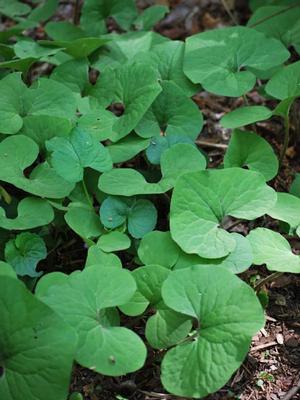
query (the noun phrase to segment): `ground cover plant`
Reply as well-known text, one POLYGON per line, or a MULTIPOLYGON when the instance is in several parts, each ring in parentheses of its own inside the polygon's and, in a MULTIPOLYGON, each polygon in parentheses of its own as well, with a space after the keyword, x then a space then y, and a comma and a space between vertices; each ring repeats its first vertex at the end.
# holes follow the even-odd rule
POLYGON ((285 273, 300 274, 300 257, 293 246, 300 236, 300 204, 299 175, 294 175, 290 191, 278 189, 278 181, 286 160, 292 132, 291 111, 300 96, 300 5, 298 1, 249 1, 252 14, 247 24, 211 29, 190 35, 185 41, 173 40, 153 28, 171 12, 166 5, 156 4, 141 10, 133 0, 89 0, 69 2, 72 10, 71 18, 59 18, 59 0, 0 1, 0 11, 5 29, 0 32, 0 338, 0 400, 49 400, 82 399, 80 393, 70 393, 71 372, 80 366, 104 377, 117 377, 143 370, 150 363, 156 366, 166 398, 202 398, 221 389, 245 360, 253 336, 265 325, 265 311, 268 298, 262 282, 249 279, 248 272, 259 265, 269 271, 263 281, 268 282, 285 273), (199 93, 218 96, 240 101, 220 118, 219 125, 229 133, 230 139, 222 160, 215 165, 199 139, 206 123, 197 100, 199 93), (258 125, 274 118, 281 126, 278 147, 259 132, 258 125), (259 105, 251 102, 253 90, 264 100, 259 105))

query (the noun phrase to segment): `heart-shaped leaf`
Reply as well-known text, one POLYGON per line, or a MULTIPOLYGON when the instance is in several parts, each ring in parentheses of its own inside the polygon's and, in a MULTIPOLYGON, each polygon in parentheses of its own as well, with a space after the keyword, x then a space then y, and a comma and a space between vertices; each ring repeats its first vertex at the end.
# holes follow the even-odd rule
POLYGON ((48 307, 33 296, 19 280, 8 277, 1 276, 0 283, 0 316, 1 320, 0 331, 0 365, 2 373, 0 379, 0 398, 7 400, 16 400, 45 398, 45 391, 47 391, 47 400, 65 399, 69 391, 69 383, 76 346, 77 339, 74 331, 56 314, 48 307))
POLYGON ((127 65, 126 64, 115 69, 111 69, 105 70, 94 86, 90 91, 90 95, 96 98, 101 106, 106 107, 115 103, 121 103, 124 108, 124 112, 116 121, 113 126, 114 131, 109 139, 116 141, 124 137, 134 129, 154 100, 161 91, 161 86, 159 85, 157 76, 155 72, 152 68, 140 63, 127 65))
POLYGON ((278 160, 270 144, 263 138, 253 132, 237 130, 235 130, 232 135, 229 144, 229 146, 224 157, 224 164, 225 168, 238 167, 246 167, 254 171, 262 173, 267 181, 271 180, 277 174, 279 165, 278 160))
POLYGON ((253 251, 254 259, 253 263, 257 265, 266 264, 267 268, 272 271, 288 272, 293 273, 300 273, 300 257, 292 252, 289 242, 282 236, 279 233, 266 228, 257 228, 252 230, 248 236, 253 251))
POLYGON ((119 258, 119 257, 114 254, 106 253, 100 249, 100 248, 97 244, 90 247, 89 246, 87 258, 86 262, 85 267, 89 267, 95 265, 107 267, 118 268, 122 268, 122 264, 120 259, 119 258))
POLYGON ((115 231, 113 231, 106 234, 103 234, 99 239, 97 245, 100 249, 107 253, 117 251, 124 250, 129 248, 131 243, 129 238, 128 237, 128 236, 121 232, 115 231))
POLYGON ((269 215, 273 218, 278 220, 283 221, 289 224, 292 230, 296 230, 300 225, 300 199, 297 197, 287 193, 277 193, 277 201, 273 207, 268 211, 268 215, 269 215))
POLYGON ((235 109, 234 111, 227 114, 222 117, 220 122, 223 127, 232 129, 255 123, 255 122, 269 119, 272 115, 272 111, 266 107, 262 106, 246 106, 235 109))
POLYGON ((134 157, 139 153, 144 150, 149 146, 150 140, 148 139, 143 139, 139 137, 134 134, 127 136, 123 139, 107 147, 110 153, 113 163, 118 163, 127 161, 134 157))
POLYGON ((18 205, 17 212, 17 217, 13 218, 7 218, 4 208, 0 208, 0 227, 5 229, 12 230, 23 230, 30 229, 49 224, 54 218, 54 213, 52 208, 49 203, 45 200, 31 197, 28 197, 21 200, 18 205))
POLYGON ((138 135, 147 138, 159 136, 178 135, 187 136, 193 140, 195 140, 201 131, 203 124, 203 118, 201 113, 195 103, 185 95, 185 94, 174 82, 166 81, 161 83, 163 90, 153 103, 151 107, 146 113, 135 129, 138 135))
POLYGON ((64 217, 66 221, 70 228, 83 238, 87 239, 91 238, 98 237, 103 233, 103 228, 99 218, 94 210, 90 207, 80 203, 71 203, 67 212, 64 217))
POLYGON ((181 344, 168 351, 162 362, 162 383, 167 390, 175 395, 197 398, 203 397, 215 391, 224 385, 233 373, 241 364, 248 351, 252 336, 263 326, 264 321, 263 310, 253 290, 236 276, 222 268, 209 266, 201 268, 194 267, 183 270, 172 272, 163 284, 162 291, 163 299, 167 306, 176 311, 196 319, 198 326, 194 335, 181 344))
POLYGON ((32 165, 38 156, 39 152, 37 144, 31 139, 22 135, 7 137, 0 144, 0 180, 10 183, 19 188, 30 193, 43 197, 56 198, 61 198, 66 196, 71 192, 74 187, 74 184, 68 182, 61 177, 46 163, 40 164, 36 167, 33 170, 28 178, 24 176, 24 170, 28 167, 32 165))
POLYGON ((89 167, 100 172, 109 171, 112 167, 112 161, 109 153, 107 149, 86 131, 75 127, 68 138, 60 137, 56 137, 45 143, 47 150, 51 152, 51 164, 57 173, 59 175, 70 182, 80 182, 83 178, 84 168, 89 167))
POLYGON ((271 78, 267 84, 265 89, 268 94, 280 100, 284 100, 288 98, 300 97, 300 61, 288 65, 279 71, 271 78))
POLYGON ((155 206, 148 200, 131 198, 127 199, 108 196, 102 203, 100 207, 100 217, 101 221, 105 227, 112 229, 116 228, 123 224, 127 221, 128 232, 135 238, 141 238, 149 232, 153 230, 157 221, 157 212, 155 206))
POLYGON ((236 168, 227 168, 229 169, 192 172, 181 177, 176 182, 171 203, 170 225, 172 237, 186 253, 194 253, 206 258, 217 258, 225 256, 234 250, 236 243, 229 233, 219 227, 225 215, 251 220, 263 215, 275 204, 277 196, 275 191, 267 186, 262 175, 253 171, 236 168))
POLYGON ((136 18, 133 24, 136 29, 146 31, 152 29, 156 23, 158 23, 165 15, 169 10, 170 9, 166 6, 157 4, 159 5, 154 5, 147 8, 136 18))
POLYGON ((196 83, 201 83, 204 88, 208 91, 219 95, 239 97, 252 89, 255 84, 256 79, 254 74, 248 68, 253 68, 264 71, 283 63, 289 58, 289 53, 278 39, 268 38, 262 33, 246 27, 238 26, 240 27, 234 27, 211 30, 189 37, 186 42, 186 47, 184 63, 184 71, 189 79, 196 83))
POLYGON ((79 339, 76 357, 76 361, 82 365, 104 375, 116 376, 135 371, 143 366, 146 355, 146 349, 141 339, 134 333, 126 328, 117 326, 117 319, 116 310, 110 308, 125 304, 132 297, 136 289, 135 282, 129 271, 116 268, 102 268, 96 265, 87 268, 81 272, 70 275, 64 284, 51 287, 41 298, 44 302, 52 308, 67 322, 75 329, 78 334, 79 339), (126 347, 122 344, 126 342, 126 347))
POLYGON ((114 195, 131 196, 142 194, 148 194, 163 193, 171 189, 174 185, 179 176, 187 172, 205 169, 206 165, 206 158, 192 145, 184 143, 182 144, 176 144, 164 152, 161 158, 161 167, 162 179, 156 183, 150 183, 146 181, 143 175, 134 169, 124 168, 112 169, 112 170, 102 174, 99 179, 99 189, 108 194, 114 195))
POLYGON ((40 236, 31 233, 25 232, 17 235, 15 239, 12 239, 6 243, 5 250, 5 258, 7 262, 11 265, 19 276, 25 276, 36 277, 40 276, 43 272, 37 272, 36 269, 38 262, 46 258, 47 254, 47 249, 45 244, 43 240, 40 236))

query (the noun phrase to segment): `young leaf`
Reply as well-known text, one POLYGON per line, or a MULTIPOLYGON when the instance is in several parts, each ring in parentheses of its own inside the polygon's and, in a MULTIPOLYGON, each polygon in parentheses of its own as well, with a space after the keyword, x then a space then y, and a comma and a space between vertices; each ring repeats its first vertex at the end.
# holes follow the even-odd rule
POLYGON ((166 81, 162 83, 162 92, 153 103, 151 107, 146 113, 135 129, 137 134, 145 138, 174 135, 178 135, 187 136, 193 140, 195 140, 201 131, 203 124, 203 118, 201 113, 195 103, 185 95, 185 94, 174 82, 166 81))
POLYGON ((13 218, 9 218, 7 217, 3 208, 0 208, 0 227, 5 229, 12 230, 23 230, 30 229, 49 224, 54 218, 54 213, 52 208, 49 203, 45 200, 31 197, 28 197, 21 200, 18 205, 17 210, 17 217, 13 218))
POLYGON ((131 243, 129 238, 128 237, 128 236, 123 233, 117 231, 114 231, 101 235, 98 241, 97 246, 103 251, 107 253, 128 249, 129 248, 131 243))
POLYGON ((274 190, 267 186, 262 175, 253 171, 236 168, 230 168, 222 170, 216 170, 192 172, 179 178, 175 186, 171 203, 170 224, 172 237, 186 253, 194 253, 206 258, 219 258, 227 255, 234 250, 236 243, 229 233, 219 227, 222 220, 226 215, 251 220, 263 215, 275 204, 277 195, 274 190))
POLYGON ((126 196, 132 196, 142 194, 150 194, 163 193, 171 189, 174 185, 179 176, 187 172, 205 169, 206 165, 206 158, 193 145, 184 143, 182 144, 176 144, 164 152, 161 158, 161 165, 162 179, 156 183, 150 183, 146 181, 143 175, 134 169, 124 168, 113 169, 110 171, 102 174, 99 179, 99 189, 108 194, 126 196))
POLYGON ((149 232, 151 232, 155 227, 157 220, 157 212, 155 206, 148 200, 134 198, 130 199, 113 197, 108 196, 102 203, 100 207, 100 219, 104 226, 108 228, 113 229, 118 227, 127 221, 128 232, 135 238, 141 238, 149 232))
POLYGON ((292 230, 296 230, 300 225, 300 199, 297 197, 287 193, 277 193, 277 201, 273 207, 268 211, 268 215, 269 215, 273 218, 278 220, 283 221, 289 224, 292 230))
POLYGON ((71 203, 67 212, 64 217, 66 221, 70 228, 83 238, 87 239, 91 238, 98 237, 103 233, 103 228, 99 218, 94 210, 87 206, 79 203, 71 203))
POLYGON ((248 236, 253 251, 254 259, 253 263, 257 265, 266 264, 267 268, 272 271, 288 272, 293 273, 300 273, 300 257, 292 252, 289 242, 282 236, 279 233, 266 228, 257 228, 252 230, 248 236))
POLYGON ((254 74, 246 68, 254 68, 258 70, 267 70, 283 63, 288 59, 290 54, 278 40, 272 38, 268 38, 262 33, 246 27, 240 26, 213 30, 208 31, 189 37, 186 42, 186 47, 184 65, 184 71, 189 79, 196 83, 201 83, 204 88, 208 91, 219 95, 239 97, 252 89, 255 84, 256 79, 254 74))
POLYGON ((106 107, 115 103, 121 103, 124 108, 124 113, 117 119, 113 126, 112 141, 117 141, 127 135, 134 129, 154 100, 161 91, 161 87, 158 82, 158 79, 154 70, 150 67, 143 64, 135 64, 128 65, 126 64, 116 69, 111 69, 105 70, 90 92, 91 96, 96 98, 101 106, 106 107))
POLYGON ((176 262, 180 254, 180 250, 176 244, 171 237, 170 232, 153 231, 144 236, 140 243, 138 250, 138 255, 142 263, 146 265, 154 264, 155 265, 159 265, 168 268, 172 268, 176 262))
POLYGON ((126 328, 117 326, 117 319, 116 310, 110 308, 125 304, 132 297, 136 289, 135 282, 129 271, 115 268, 100 268, 96 265, 87 268, 79 273, 71 274, 65 284, 54 286, 40 299, 52 308, 77 331, 79 339, 76 357, 76 361, 82 365, 104 375, 116 376, 135 371, 143 366, 146 356, 146 347, 140 338, 134 333, 126 328))
POLYGON ((164 283, 162 289, 163 300, 168 307, 180 313, 190 316, 198 321, 198 327, 193 337, 178 345, 167 352, 162 363, 162 383, 167 390, 175 395, 199 398, 215 391, 224 385, 233 373, 241 364, 249 348, 252 336, 263 326, 264 320, 263 310, 253 290, 246 284, 230 272, 222 268, 210 266, 200 268, 194 267, 183 270, 172 272, 164 283))
POLYGON ((74 189, 74 184, 68 182, 61 177, 46 163, 40 164, 33 169, 28 179, 24 175, 24 170, 28 167, 32 165, 38 156, 39 152, 37 144, 31 139, 22 135, 7 137, 0 144, 0 180, 10 183, 19 188, 29 193, 43 197, 54 198, 62 198, 68 195, 74 189))
POLYGON ((69 391, 69 383, 76 346, 77 339, 74 331, 56 314, 48 307, 33 296, 19 280, 8 277, 1 276, 0 283, 0 317, 1 321, 0 330, 0 366, 3 373, 0 379, 0 398, 7 400, 40 399, 45 397, 45 391, 47 391, 47 400, 65 399, 69 391))
POLYGON ((104 267, 113 268, 122 268, 122 264, 120 259, 119 258, 119 257, 114 254, 105 253, 105 252, 101 250, 97 243, 96 245, 89 246, 87 258, 86 262, 85 267, 88 267, 96 265, 100 268, 104 266, 104 267))
POLYGON ((56 137, 46 142, 46 149, 51 152, 51 164, 57 173, 59 175, 70 182, 80 182, 83 178, 84 168, 89 167, 100 172, 104 172, 110 170, 112 167, 112 161, 109 153, 107 149, 86 131, 75 127, 68 138, 60 137, 56 137))
POLYGON ((240 127, 254 123, 260 121, 269 119, 272 115, 272 111, 266 107, 262 106, 245 106, 236 109, 230 113, 226 114, 222 117, 220 122, 223 127, 227 128, 231 128, 231 129, 240 127))
POLYGON ((270 144, 263 138, 253 132, 247 131, 235 130, 232 135, 229 144, 229 146, 224 157, 224 164, 225 168, 238 167, 246 167, 254 171, 262 173, 267 181, 271 180, 277 174, 279 165, 278 160, 270 144))
POLYGON ((40 276, 43 272, 37 272, 36 269, 38 262, 46 258, 47 254, 47 249, 45 244, 43 240, 40 236, 31 233, 25 232, 17 235, 15 239, 12 239, 6 243, 5 250, 5 258, 7 262, 11 265, 19 276, 25 276, 36 277, 40 276))

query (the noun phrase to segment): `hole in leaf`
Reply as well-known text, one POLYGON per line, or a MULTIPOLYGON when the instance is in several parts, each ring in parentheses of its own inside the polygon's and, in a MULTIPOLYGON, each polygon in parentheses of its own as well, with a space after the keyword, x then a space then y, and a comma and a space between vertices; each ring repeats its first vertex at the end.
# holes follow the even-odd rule
POLYGON ((123 104, 121 103, 114 103, 107 107, 107 111, 108 110, 118 117, 122 116, 124 114, 125 110, 125 108, 123 104))

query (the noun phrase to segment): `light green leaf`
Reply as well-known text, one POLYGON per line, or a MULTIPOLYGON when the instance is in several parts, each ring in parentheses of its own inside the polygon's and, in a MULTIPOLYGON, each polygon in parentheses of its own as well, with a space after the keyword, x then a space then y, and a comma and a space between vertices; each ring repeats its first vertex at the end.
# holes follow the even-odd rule
POLYGON ((0 144, 0 180, 7 182, 25 191, 42 197, 55 198, 61 198, 66 196, 73 190, 74 185, 61 178, 47 163, 40 164, 33 169, 28 179, 24 175, 24 171, 27 167, 31 166, 38 157, 39 151, 37 144, 31 139, 22 135, 7 137, 0 144))
POLYGON ((300 273, 300 257, 292 252, 289 242, 282 236, 279 233, 266 228, 257 228, 252 230, 248 236, 253 251, 254 259, 253 263, 257 265, 266 264, 267 268, 272 271, 288 272, 293 273, 300 273))
MULTIPOLYGON (((82 129, 88 131, 90 135, 99 141, 103 141, 108 139, 115 135, 113 126, 116 121, 117 117, 111 112, 98 106, 96 110, 89 108, 88 112, 83 112, 83 116, 82 114, 77 121, 77 125, 79 129, 82 129)), ((82 99, 87 99, 86 97, 82 99)))
POLYGON ((0 208, 0 227, 5 229, 12 230, 23 230, 30 229, 49 224, 54 218, 54 213, 52 208, 46 200, 32 197, 28 197, 21 200, 18 205, 17 212, 17 216, 14 218, 9 218, 7 217, 3 208, 0 208))
POLYGON ((136 5, 134 0, 86 0, 83 5, 80 22, 83 29, 91 35, 97 36, 106 32, 106 19, 111 16, 124 30, 128 30, 133 21, 137 15, 136 5))
POLYGON ((21 59, 31 58, 36 59, 45 59, 50 56, 50 57, 56 54, 62 50, 64 49, 62 48, 50 48, 44 47, 40 45, 36 41, 32 40, 19 40, 13 47, 16 56, 21 59))
MULTIPOLYGON (((12 278, 17 279, 17 275, 15 271, 11 265, 2 261, 0 261, 0 276, 2 277, 4 276, 12 278)), ((0 385, 1 387, 1 383, 0 381, 0 385)), ((0 390, 1 392, 1 388, 0 390)))
POLYGON ((168 13, 169 9, 167 6, 163 5, 154 5, 145 9, 135 20, 133 24, 136 29, 140 30, 144 30, 146 31, 152 29, 156 23, 157 23, 162 19, 163 19, 166 13, 168 13))
POLYGON ((88 36, 87 33, 78 26, 75 25, 70 22, 66 21, 54 21, 56 22, 51 21, 45 25, 45 31, 49 37, 56 41, 66 41, 66 40, 70 41, 80 39, 88 36))
POLYGON ((128 232, 135 238, 141 238, 149 232, 151 232, 155 227, 157 220, 157 212, 155 207, 149 200, 130 198, 122 198, 112 197, 108 196, 102 203, 100 207, 100 217, 101 221, 105 227, 112 229, 116 228, 127 222, 128 232))
POLYGON ((210 259, 204 258, 194 254, 187 254, 181 251, 178 259, 173 269, 179 269, 186 268, 192 266, 199 266, 200 268, 204 265, 207 265, 223 267, 235 274, 239 274, 247 270, 252 264, 253 258, 252 249, 248 240, 248 239, 240 234, 234 232, 229 235, 236 241, 236 245, 233 251, 227 256, 222 258, 214 259, 210 259))
POLYGON ((57 66, 54 70, 51 75, 51 79, 62 83, 75 93, 83 93, 87 86, 89 81, 88 70, 88 63, 86 59, 82 58, 83 59, 77 59, 68 61, 62 64, 57 66))
POLYGON ((163 90, 153 103, 151 107, 144 116, 135 129, 138 135, 147 138, 164 135, 178 135, 187 136, 193 140, 195 140, 201 131, 203 124, 203 117, 197 105, 190 99, 186 95, 174 82, 166 81, 161 83, 163 90))
POLYGON ((196 83, 201 83, 204 88, 208 91, 220 95, 238 97, 248 92, 254 87, 256 79, 254 74, 246 68, 253 68, 264 71, 283 63, 288 59, 290 54, 278 40, 272 38, 268 38, 262 33, 246 27, 238 26, 207 31, 190 37, 186 40, 186 47, 184 63, 184 71, 189 79, 196 83))
POLYGON ((282 69, 275 74, 268 82, 265 88, 266 92, 270 95, 280 100, 284 100, 288 98, 299 97, 300 95, 300 60, 287 66, 282 69))
POLYGON ((266 107, 262 106, 245 106, 236 109, 226 114, 222 117, 220 122, 223 127, 227 128, 231 128, 231 129, 240 127, 254 123, 260 121, 269 119, 272 115, 272 111, 266 107))
POLYGON ((271 180, 277 174, 279 165, 278 160, 270 144, 263 138, 253 132, 247 131, 235 130, 232 135, 229 144, 229 146, 224 157, 224 164, 225 168, 238 167, 246 167, 254 171, 262 173, 267 181, 271 180))
POLYGON ((44 21, 50 18, 55 12, 58 5, 58 0, 42 0, 44 1, 39 1, 37 5, 31 12, 28 17, 29 20, 39 22, 44 21))
POLYGON ((101 47, 106 43, 107 43, 107 39, 95 37, 83 37, 78 39, 70 40, 40 40, 38 43, 43 46, 53 48, 64 48, 64 52, 69 55, 77 59, 83 58, 88 56, 96 50, 101 47))
POLYGON ((0 379, 0 399, 10 400, 37 399, 45 398, 45 390, 47 393, 47 400, 65 399, 69 391, 69 385, 77 339, 73 330, 56 314, 48 307, 34 297, 19 280, 8 277, 0 277, 0 317, 1 321, 0 332, 0 365, 4 373, 0 379))
POLYGON ((147 320, 145 331, 145 335, 152 348, 159 349, 164 349, 172 346, 178 343, 185 338, 191 330, 192 326, 191 319, 184 315, 176 312, 168 307, 162 302, 160 302, 157 307, 156 313, 147 320))
POLYGON ((206 165, 206 158, 193 145, 184 143, 182 144, 176 144, 164 152, 161 158, 161 167, 162 179, 156 183, 150 183, 146 181, 143 175, 134 169, 124 168, 113 169, 110 171, 102 174, 99 179, 99 189, 105 193, 113 195, 132 196, 140 194, 150 194, 163 193, 171 189, 174 185, 179 176, 187 172, 205 169, 206 165))
POLYGON ((288 193, 277 193, 277 201, 273 207, 268 211, 268 215, 269 215, 273 218, 278 220, 283 221, 289 224, 292 230, 296 230, 300 225, 300 200, 299 198, 288 193))
POLYGON ((239 168, 229 168, 222 170, 214 170, 193 172, 180 177, 176 183, 171 203, 170 220, 171 234, 173 238, 186 253, 194 253, 206 258, 219 258, 227 255, 234 250, 236 243, 229 233, 219 227, 225 215, 251 220, 263 215, 275 204, 277 196, 275 191, 267 186, 262 175, 252 171, 239 168))
POLYGON ((170 232, 153 231, 144 236, 140 243, 138 250, 138 255, 140 259, 143 264, 148 265, 153 264, 163 266, 167 268, 174 266, 178 259, 180 252, 180 250, 175 242, 171 238, 170 232))
POLYGON ((109 153, 107 149, 86 131, 78 128, 75 128, 71 133, 69 138, 59 137, 52 138, 51 140, 46 142, 46 149, 51 152, 51 164, 57 173, 59 175, 70 182, 80 182, 83 178, 84 168, 90 167, 100 172, 104 172, 110 170, 112 167, 112 161, 109 153))
POLYGON ((45 244, 43 240, 40 236, 31 233, 25 232, 17 235, 15 239, 12 239, 6 243, 5 248, 5 258, 7 262, 11 265, 19 276, 25 276, 36 277, 40 276, 43 272, 37 272, 36 269, 38 262, 46 258, 47 254, 47 249, 45 244))
POLYGON ((19 1, 15 0, 11 0, 7 2, 7 0, 0 0, 0 13, 8 17, 13 18, 22 16, 28 14, 31 10, 30 6, 19 1))
POLYGON ((129 271, 115 268, 99 268, 99 266, 91 266, 79 273, 71 274, 65 284, 52 287, 41 299, 52 308, 78 332, 79 339, 76 357, 76 361, 83 366, 105 375, 116 376, 135 371, 143 366, 146 356, 146 348, 141 339, 133 332, 123 327, 116 326, 117 320, 116 310, 110 308, 125 304, 132 297, 136 289, 135 282, 129 271))
POLYGON ((130 134, 123 139, 107 147, 110 153, 113 163, 118 163, 127 161, 134 157, 139 153, 147 148, 149 144, 150 140, 141 138, 133 134, 130 134))
POLYGON ((71 203, 67 212, 64 217, 66 221, 70 228, 83 238, 87 239, 91 238, 98 237, 103 233, 103 228, 100 222, 100 220, 95 211, 89 207, 79 203, 71 203))
POLYGON ((122 268, 122 264, 120 258, 114 254, 111 254, 103 252, 97 244, 90 247, 89 248, 86 262, 85 267, 88 267, 96 265, 103 267, 122 268))
POLYGON ((188 269, 172 272, 164 283, 162 289, 163 299, 167 306, 176 311, 194 318, 198 321, 198 327, 192 337, 168 351, 163 360, 161 380, 166 390, 176 395, 197 398, 203 397, 217 390, 227 382, 233 373, 242 363, 248 351, 252 336, 263 326, 264 320, 263 310, 253 290, 230 272, 222 268, 209 266, 201 268, 193 267, 188 269))
POLYGON ((97 245, 100 249, 107 253, 128 249, 129 248, 131 244, 130 240, 126 234, 117 231, 113 231, 102 235, 99 239, 97 245))
POLYGON ((144 64, 126 64, 115 69, 108 69, 103 72, 97 82, 90 91, 90 95, 96 98, 100 106, 105 107, 115 103, 121 103, 124 107, 124 113, 117 119, 113 126, 112 136, 109 138, 113 141, 117 141, 127 135, 134 129, 154 100, 161 91, 155 71, 150 67, 144 64))

